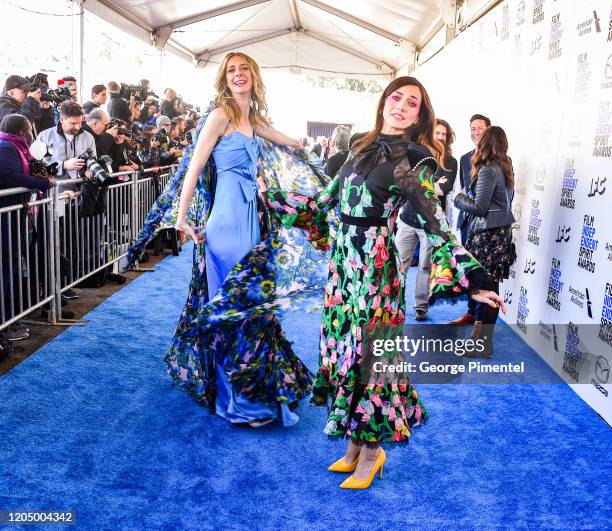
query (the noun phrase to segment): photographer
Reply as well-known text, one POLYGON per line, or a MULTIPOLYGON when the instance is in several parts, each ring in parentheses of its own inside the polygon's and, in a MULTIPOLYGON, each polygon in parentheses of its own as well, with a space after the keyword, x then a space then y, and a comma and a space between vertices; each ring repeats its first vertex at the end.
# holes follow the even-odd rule
POLYGON ((185 119, 181 117, 177 117, 171 120, 170 138, 173 142, 178 143, 178 146, 181 152, 175 156, 182 156, 182 147, 187 147, 190 143, 187 139, 185 135, 186 126, 185 123, 185 119))
POLYGON ((89 132, 95 138, 96 152, 97 156, 109 155, 110 150, 114 143, 118 135, 118 125, 116 122, 109 127, 110 120, 108 114, 100 108, 98 108, 91 111, 86 117, 86 122, 83 127, 84 130, 89 132))
MULTIPOLYGON (((25 116, 17 114, 11 114, 4 117, 0 123, 0 189, 23 187, 45 192, 50 186, 55 186, 56 182, 53 178, 40 177, 30 174, 29 163, 33 158, 28 149, 33 140, 32 125, 25 116)), ((17 196, 0 197, 0 208, 20 204, 22 200, 17 196)))
POLYGON ((155 124, 158 130, 158 133, 169 136, 169 134, 171 127, 171 119, 166 116, 162 114, 162 115, 158 117, 155 124))
POLYGON ((160 165, 164 166, 172 164, 176 162, 177 158, 183 155, 182 151, 180 147, 178 130, 176 124, 174 126, 171 120, 166 116, 162 115, 157 120, 158 132, 155 137, 159 142, 160 165))
POLYGON ((186 128, 186 120, 184 117, 180 116, 176 117, 171 120, 172 126, 173 128, 176 127, 178 134, 179 138, 185 134, 186 128))
POLYGON ((170 119, 174 118, 180 115, 179 111, 176 104, 177 98, 177 93, 171 88, 167 88, 164 92, 164 98, 161 102, 161 113, 166 116, 170 119))
MULTIPOLYGON (((56 183, 52 177, 41 177, 33 175, 30 169, 31 155, 28 148, 33 139, 31 122, 24 115, 10 114, 4 117, 0 123, 0 189, 23 187, 43 192, 56 183)), ((22 209, 0 214, 1 242, 2 291, 4 299, 4 314, 1 321, 6 321, 22 309, 15 307, 12 315, 10 301, 12 297, 15 305, 19 299, 18 275, 22 270, 19 263, 19 256, 24 257, 28 253, 27 242, 23 234, 18 236, 19 218, 29 213, 22 209), (17 247, 21 240, 21 250, 17 247)), ((21 204, 28 200, 30 194, 16 194, 8 196, 0 197, 0 208, 21 204)), ((14 325, 4 332, 5 339, 14 340, 25 339, 28 335, 28 329, 14 325)), ((26 290, 27 282, 21 283, 26 290)))
POLYGON ((84 168, 85 162, 77 157, 91 149, 95 157, 96 149, 94 136, 82 128, 84 114, 81 105, 71 101, 65 101, 59 106, 60 120, 58 125, 40 132, 37 138, 47 145, 50 155, 45 162, 58 162, 58 177, 65 179, 74 179, 79 177, 79 171, 84 168))
MULTIPOLYGON (((96 148, 94 136, 82 128, 84 114, 82 108, 78 103, 69 100, 63 102, 59 108, 60 118, 57 126, 40 132, 37 139, 46 144, 49 154, 44 161, 47 163, 58 162, 58 179, 63 180, 80 178, 86 163, 80 156, 87 152, 91 152, 96 157, 96 148)), ((78 222, 72 205, 59 214, 65 217, 64 232, 59 235, 63 249, 68 245, 77 250, 76 240, 78 231, 77 226, 78 222)), ((81 201, 85 201, 92 187, 83 183, 81 201)), ((75 184, 64 188, 71 201, 77 188, 75 184)), ((76 292, 69 290, 63 294, 63 298, 77 298, 76 292)), ((61 276, 68 276, 67 268, 69 264, 65 264, 61 276)), ((83 175, 91 178, 91 170, 86 170, 83 175)), ((72 265, 77 268, 79 264, 75 261, 72 265)), ((81 208, 81 216, 86 209, 81 208)))
MULTIPOLYGON (((131 150, 125 135, 119 132, 114 139, 114 144, 111 146, 109 155, 112 157, 112 166, 113 172, 134 171, 139 170, 139 164, 132 157, 131 150)), ((120 129, 124 129, 126 126, 125 122, 118 121, 118 125, 120 129)))
POLYGON ((156 126, 156 121, 159 115, 157 103, 153 100, 147 100, 143 106, 143 107, 137 120, 142 124, 143 127, 148 126, 156 126))
POLYGON ((71 97, 73 102, 78 103, 78 92, 77 81, 75 77, 71 76, 65 76, 58 81, 58 87, 66 87, 69 89, 71 97))
POLYGON ((136 98, 132 97, 130 100, 129 107, 130 107, 131 117, 129 123, 136 122, 137 122, 141 112, 141 102, 136 98))
POLYGON ((196 120, 194 116, 189 116, 191 117, 186 118, 185 127, 186 132, 192 139, 196 131, 196 125, 198 120, 196 120))
POLYGON ((41 88, 32 89, 31 84, 29 80, 21 76, 15 75, 11 75, 6 80, 2 96, 0 96, 0 120, 10 114, 19 114, 25 116, 33 126, 39 115, 40 109, 41 88))
POLYGON ((120 92, 121 88, 119 84, 113 80, 108 83, 108 90, 110 94, 110 100, 107 105, 108 114, 112 118, 121 120, 128 123, 132 120, 132 112, 130 108, 130 103, 121 97, 120 92))
POLYGON ((142 161, 143 168, 152 168, 161 166, 160 149, 160 143, 157 138, 158 130, 155 126, 147 126, 143 128, 141 147, 138 153, 139 157, 142 161))
POLYGON ((108 92, 106 86, 103 84, 97 84, 92 87, 91 92, 91 99, 83 104, 83 110, 86 115, 90 113, 93 109, 99 108, 103 105, 105 105, 108 99, 108 92))

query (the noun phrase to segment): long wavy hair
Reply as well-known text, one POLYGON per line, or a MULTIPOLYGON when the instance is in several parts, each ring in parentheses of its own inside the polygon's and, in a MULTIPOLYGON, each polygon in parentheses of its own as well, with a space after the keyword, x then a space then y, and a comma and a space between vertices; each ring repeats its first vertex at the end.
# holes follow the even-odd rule
POLYGON ((509 188, 513 187, 514 183, 514 175, 512 163, 508 153, 508 142, 507 137, 503 129, 498 126, 490 126, 485 130, 471 159, 472 164, 471 179, 475 180, 481 168, 491 164, 498 163, 506 178, 506 183, 509 188))
POLYGON ((446 129, 446 141, 447 142, 443 143, 444 147, 444 155, 445 159, 452 156, 452 145, 456 138, 456 136, 452 128, 449 123, 445 120, 436 117, 436 126, 441 125, 446 129))
POLYGON ((357 153, 361 152, 374 142, 380 133, 384 123, 383 112, 386 100, 391 94, 400 88, 406 86, 415 86, 419 88, 422 96, 418 120, 414 125, 407 128, 404 132, 404 140, 419 143, 427 147, 432 153, 437 160, 439 164, 443 165, 444 147, 442 143, 434 139, 433 133, 435 126, 435 116, 431 102, 427 92, 424 87, 416 78, 409 76, 403 76, 395 79, 384 90, 379 100, 377 108, 375 125, 372 131, 366 133, 363 137, 356 141, 353 150, 357 153))
POLYGON ((233 97, 230 89, 227 83, 227 67, 229 62, 233 57, 238 56, 242 57, 246 62, 250 70, 252 78, 251 100, 248 119, 253 127, 260 126, 269 126, 267 115, 268 110, 265 98, 265 87, 262 80, 259 67, 255 60, 246 54, 241 52, 230 52, 223 59, 217 71, 215 82, 215 88, 217 92, 216 99, 217 105, 224 110, 232 125, 237 128, 241 116, 241 112, 233 97))

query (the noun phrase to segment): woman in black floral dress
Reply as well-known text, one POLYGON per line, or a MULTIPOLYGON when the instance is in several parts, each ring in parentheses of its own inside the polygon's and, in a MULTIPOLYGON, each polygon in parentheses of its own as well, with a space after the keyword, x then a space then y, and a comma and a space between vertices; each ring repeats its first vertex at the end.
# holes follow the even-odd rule
POLYGON ((504 303, 498 295, 489 291, 477 291, 490 280, 482 267, 454 238, 437 199, 432 179, 438 164, 432 153, 441 158, 442 150, 433 139, 434 113, 425 88, 413 77, 399 77, 386 88, 379 101, 374 129, 359 140, 349 158, 327 189, 314 198, 275 190, 268 190, 269 204, 286 226, 302 227, 309 232, 314 245, 321 245, 329 233, 326 214, 339 203, 340 224, 334 238, 322 316, 320 348, 320 367, 315 380, 312 403, 328 406, 329 415, 325 430, 329 436, 349 438, 347 454, 329 468, 336 472, 355 472, 341 486, 345 488, 367 488, 387 457, 379 443, 407 441, 411 429, 426 421, 427 413, 409 380, 379 383, 361 377, 365 353, 362 349, 366 332, 374 327, 402 326, 405 321, 403 279, 393 241, 393 220, 399 208, 408 200, 412 206, 415 223, 424 228, 433 246, 430 291, 432 298, 461 295, 469 290, 474 299, 492 305, 504 303))
MULTIPOLYGON (((472 219, 468 227, 468 238, 465 246, 490 274, 494 281, 490 288, 499 294, 499 282, 509 278, 510 266, 516 261, 516 253, 512 238, 512 224, 515 220, 511 209, 514 192, 514 177, 512 163, 508 153, 508 141, 504 130, 498 126, 491 126, 484 131, 472 159, 472 182, 470 186, 474 199, 463 193, 458 194, 454 200, 455 206, 471 215, 472 219)), ((472 337, 487 336, 487 354, 490 356, 494 326, 498 316, 497 312, 477 305, 472 337)))

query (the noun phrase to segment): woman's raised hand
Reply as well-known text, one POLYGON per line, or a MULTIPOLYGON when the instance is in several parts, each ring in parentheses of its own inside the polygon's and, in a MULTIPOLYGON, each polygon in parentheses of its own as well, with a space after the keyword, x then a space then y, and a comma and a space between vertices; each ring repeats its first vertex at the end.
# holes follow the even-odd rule
POLYGON ((200 244, 204 243, 205 239, 204 233, 198 233, 198 231, 202 231, 203 227, 204 226, 192 227, 184 220, 176 223, 176 228, 180 231, 184 233, 196 243, 200 244))
POLYGON ((475 301, 483 304, 487 304, 494 308, 499 306, 503 314, 506 314, 506 306, 504 301, 502 297, 498 294, 493 291, 483 290, 477 290, 470 294, 471 299, 475 301))
POLYGON ((434 183, 434 187, 437 195, 439 196, 443 196, 444 195, 444 191, 442 189, 440 185, 446 183, 447 181, 447 177, 443 177, 434 183))

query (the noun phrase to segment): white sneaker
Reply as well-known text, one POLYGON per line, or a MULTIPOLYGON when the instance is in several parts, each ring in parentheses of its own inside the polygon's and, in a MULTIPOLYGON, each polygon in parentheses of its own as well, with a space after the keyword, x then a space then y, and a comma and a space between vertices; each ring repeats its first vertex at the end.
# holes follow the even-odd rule
POLYGON ((10 341, 17 341, 25 339, 29 337, 29 331, 27 328, 23 329, 17 329, 13 326, 9 326, 3 333, 4 337, 10 341))

